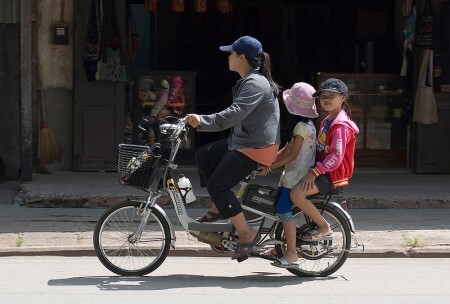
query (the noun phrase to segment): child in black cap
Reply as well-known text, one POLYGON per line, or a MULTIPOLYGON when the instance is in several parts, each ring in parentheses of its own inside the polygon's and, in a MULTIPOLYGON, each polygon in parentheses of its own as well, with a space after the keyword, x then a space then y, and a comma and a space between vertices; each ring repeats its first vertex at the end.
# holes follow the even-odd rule
POLYGON ((301 240, 307 242, 316 242, 324 239, 331 238, 332 232, 329 223, 325 220, 317 209, 306 197, 318 193, 325 195, 342 191, 342 187, 346 186, 353 173, 354 165, 354 153, 356 140, 355 135, 360 132, 355 123, 349 118, 350 110, 347 103, 348 95, 348 89, 345 83, 339 79, 329 78, 322 83, 318 91, 312 95, 319 98, 322 108, 328 112, 328 116, 322 121, 317 138, 316 149, 316 163, 314 168, 306 175, 301 180, 291 191, 291 198, 295 205, 299 207, 316 224, 316 229, 312 229, 301 236, 301 240))

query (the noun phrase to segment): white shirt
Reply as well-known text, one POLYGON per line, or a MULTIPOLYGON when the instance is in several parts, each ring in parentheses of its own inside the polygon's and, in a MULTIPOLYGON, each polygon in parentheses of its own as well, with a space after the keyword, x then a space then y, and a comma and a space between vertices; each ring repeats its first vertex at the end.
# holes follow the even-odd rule
POLYGON ((308 123, 300 122, 296 125, 293 131, 293 137, 290 142, 287 143, 286 148, 286 156, 291 152, 292 143, 295 136, 300 136, 304 139, 300 150, 296 158, 291 162, 285 165, 285 168, 279 182, 279 186, 291 189, 299 182, 302 177, 306 175, 315 164, 316 142, 316 129, 311 120, 308 123))

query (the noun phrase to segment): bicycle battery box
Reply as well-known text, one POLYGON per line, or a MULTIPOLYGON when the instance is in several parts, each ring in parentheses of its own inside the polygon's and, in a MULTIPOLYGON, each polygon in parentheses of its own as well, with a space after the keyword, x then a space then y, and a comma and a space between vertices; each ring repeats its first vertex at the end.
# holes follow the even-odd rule
POLYGON ((269 186, 253 184, 249 184, 246 189, 243 196, 242 204, 262 212, 274 215, 276 214, 276 204, 279 198, 279 191, 269 186))

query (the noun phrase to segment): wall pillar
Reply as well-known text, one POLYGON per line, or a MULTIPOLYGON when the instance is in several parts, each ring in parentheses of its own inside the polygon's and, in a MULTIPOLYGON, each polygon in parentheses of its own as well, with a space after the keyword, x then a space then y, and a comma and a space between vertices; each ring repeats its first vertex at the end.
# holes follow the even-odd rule
POLYGON ((20 113, 21 117, 20 121, 21 149, 20 153, 21 163, 20 176, 23 181, 29 181, 32 179, 33 165, 33 134, 32 130, 33 120, 33 84, 32 74, 33 70, 32 66, 33 62, 32 56, 33 45, 32 43, 33 39, 32 30, 33 32, 32 21, 32 6, 27 3, 28 1, 22 0, 20 10, 20 86, 21 90, 20 103, 20 113))

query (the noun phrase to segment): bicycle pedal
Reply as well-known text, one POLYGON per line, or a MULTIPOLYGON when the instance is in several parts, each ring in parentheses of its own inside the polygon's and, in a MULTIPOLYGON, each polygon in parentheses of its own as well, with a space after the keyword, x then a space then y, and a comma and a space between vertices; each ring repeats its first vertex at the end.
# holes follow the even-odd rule
POLYGON ((260 254, 265 252, 267 250, 266 247, 260 247, 259 246, 255 247, 252 251, 252 253, 256 254, 260 254))
POLYGON ((319 241, 304 241, 300 239, 297 239, 296 244, 296 246, 308 245, 313 246, 317 246, 319 245, 319 241))

